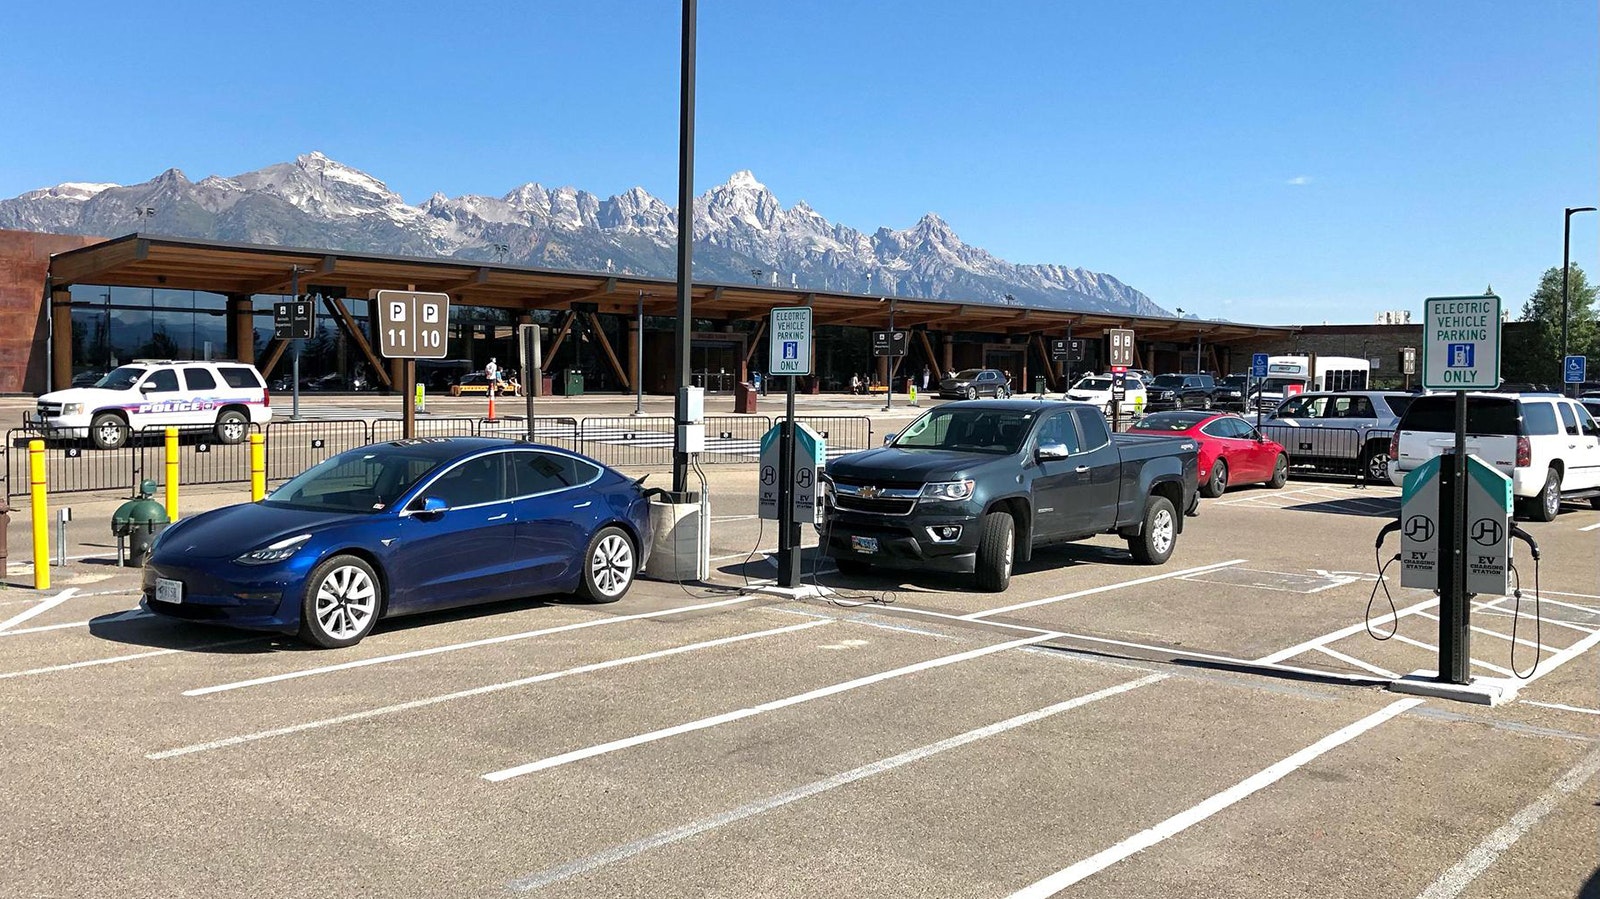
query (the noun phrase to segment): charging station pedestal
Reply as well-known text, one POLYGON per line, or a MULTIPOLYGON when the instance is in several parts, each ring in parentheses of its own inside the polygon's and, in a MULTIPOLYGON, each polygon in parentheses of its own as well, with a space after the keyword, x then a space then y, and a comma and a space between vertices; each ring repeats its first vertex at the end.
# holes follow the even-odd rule
MULTIPOLYGON (((677 503, 652 498, 649 509, 652 532, 651 552, 644 566, 644 574, 649 577, 673 582, 702 581, 710 576, 709 498, 702 492, 676 497, 677 503)), ((679 388, 676 401, 675 451, 692 455, 705 452, 704 389, 696 387, 679 388)))

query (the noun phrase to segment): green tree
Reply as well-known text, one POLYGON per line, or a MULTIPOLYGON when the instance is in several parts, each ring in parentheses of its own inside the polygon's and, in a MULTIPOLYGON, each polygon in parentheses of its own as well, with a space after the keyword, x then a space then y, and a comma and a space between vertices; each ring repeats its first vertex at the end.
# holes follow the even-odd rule
MULTIPOLYGON (((1562 275, 1560 267, 1552 267, 1544 273, 1537 288, 1522 308, 1521 320, 1536 323, 1518 366, 1527 380, 1540 383, 1559 384, 1562 378, 1561 365, 1562 275)), ((1594 357, 1600 332, 1597 328, 1595 304, 1597 288, 1589 284, 1582 269, 1573 264, 1568 275, 1569 318, 1568 352, 1594 357)))

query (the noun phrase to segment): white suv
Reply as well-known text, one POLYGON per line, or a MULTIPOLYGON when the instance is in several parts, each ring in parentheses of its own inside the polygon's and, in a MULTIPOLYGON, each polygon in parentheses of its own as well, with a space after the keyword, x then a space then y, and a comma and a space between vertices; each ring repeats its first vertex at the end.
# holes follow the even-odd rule
MULTIPOLYGON (((1473 393, 1467 395, 1467 450, 1511 477, 1520 515, 1547 522, 1556 518, 1563 500, 1588 498, 1593 506, 1600 509, 1600 426, 1581 404, 1561 396, 1473 393)), ((1432 457, 1454 450, 1455 397, 1444 393, 1415 398, 1403 415, 1391 443, 1390 482, 1402 487, 1404 475, 1432 457)))
POLYGON ((244 440, 252 424, 264 425, 271 420, 270 398, 263 379, 252 365, 227 362, 176 362, 165 360, 137 360, 110 372, 91 387, 64 389, 40 396, 36 413, 27 423, 51 438, 89 439, 97 449, 116 449, 128 441, 131 432, 154 427, 213 427, 218 442, 238 443, 244 440))

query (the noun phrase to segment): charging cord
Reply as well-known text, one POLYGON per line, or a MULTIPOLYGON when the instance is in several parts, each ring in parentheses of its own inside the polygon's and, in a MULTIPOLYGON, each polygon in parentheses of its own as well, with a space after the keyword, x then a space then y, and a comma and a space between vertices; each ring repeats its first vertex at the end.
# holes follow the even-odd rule
POLYGON ((1379 532, 1375 541, 1375 564, 1378 570, 1376 580, 1364 612, 1363 623, 1369 637, 1380 642, 1391 639, 1398 632, 1399 622, 1398 611, 1385 577, 1388 566, 1402 557, 1397 553, 1386 562, 1381 558, 1381 547, 1387 536, 1401 528, 1401 523, 1397 520, 1384 526, 1379 532), (1372 608, 1380 587, 1390 607, 1392 626, 1387 634, 1380 635, 1372 626, 1372 608))
POLYGON ((1513 613, 1513 626, 1510 653, 1510 666, 1515 676, 1523 680, 1531 679, 1537 671, 1542 659, 1542 612, 1539 582, 1541 553, 1537 543, 1529 533, 1513 524, 1510 529, 1510 535, 1527 543, 1534 562, 1534 588, 1535 660, 1526 674, 1517 670, 1516 655, 1518 643, 1517 638, 1522 602, 1522 593, 1520 581, 1520 571, 1513 562, 1510 566, 1515 579, 1513 594, 1515 601, 1513 613))

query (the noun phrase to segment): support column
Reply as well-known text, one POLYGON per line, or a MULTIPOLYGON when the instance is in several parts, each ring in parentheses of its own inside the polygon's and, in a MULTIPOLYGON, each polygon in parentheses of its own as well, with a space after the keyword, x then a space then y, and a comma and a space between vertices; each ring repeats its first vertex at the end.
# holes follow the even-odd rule
POLYGON ((245 294, 229 294, 227 298, 227 352, 228 357, 243 363, 255 364, 252 296, 245 294))
POLYGON ((50 295, 52 368, 49 390, 59 390, 68 387, 72 379, 72 361, 71 294, 69 288, 53 288, 50 295))
POLYGON ((639 385, 641 373, 639 365, 639 349, 641 336, 639 331, 637 322, 630 317, 626 324, 626 342, 627 368, 630 384, 639 385))
POLYGON ((948 333, 941 333, 940 339, 942 358, 942 366, 947 376, 954 372, 953 361, 953 342, 952 335, 948 333))

